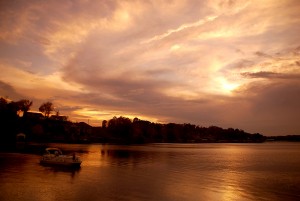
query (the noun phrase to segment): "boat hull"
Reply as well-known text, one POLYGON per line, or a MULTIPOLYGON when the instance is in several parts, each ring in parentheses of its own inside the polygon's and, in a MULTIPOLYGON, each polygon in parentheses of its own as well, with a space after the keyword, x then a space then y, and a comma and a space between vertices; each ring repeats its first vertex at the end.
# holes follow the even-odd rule
POLYGON ((71 162, 58 161, 48 160, 41 160, 40 163, 41 165, 50 166, 56 166, 71 167, 80 167, 81 163, 81 161, 75 162, 77 161, 71 162))

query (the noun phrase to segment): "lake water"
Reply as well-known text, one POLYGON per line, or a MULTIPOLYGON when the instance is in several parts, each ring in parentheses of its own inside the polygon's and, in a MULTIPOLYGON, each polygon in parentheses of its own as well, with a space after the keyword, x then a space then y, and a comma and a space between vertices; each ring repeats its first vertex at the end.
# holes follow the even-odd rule
POLYGON ((44 167, 39 164, 40 155, 34 154, 8 153, 0 153, 0 200, 7 201, 23 200, 28 201, 53 201, 58 200, 81 201, 140 201, 160 200, 164 201, 239 200, 300 200, 300 143, 285 143, 240 144, 154 144, 139 146, 99 145, 101 144, 83 145, 51 144, 51 146, 58 147, 67 152, 76 151, 83 161, 81 168, 76 170, 72 169, 44 167))

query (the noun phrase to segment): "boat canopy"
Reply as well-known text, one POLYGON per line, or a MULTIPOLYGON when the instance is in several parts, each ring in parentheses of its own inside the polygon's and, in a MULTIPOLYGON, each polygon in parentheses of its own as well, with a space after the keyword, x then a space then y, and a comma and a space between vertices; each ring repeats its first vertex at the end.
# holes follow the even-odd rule
POLYGON ((56 148, 46 148, 46 150, 45 150, 47 154, 57 154, 55 155, 59 154, 57 155, 62 155, 62 151, 60 149, 56 148))

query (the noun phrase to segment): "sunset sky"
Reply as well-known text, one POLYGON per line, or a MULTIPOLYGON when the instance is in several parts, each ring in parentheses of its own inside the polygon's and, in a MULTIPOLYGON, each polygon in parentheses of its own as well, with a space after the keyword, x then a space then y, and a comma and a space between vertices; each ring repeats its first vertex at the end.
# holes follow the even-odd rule
POLYGON ((42 102, 52 101, 59 113, 68 116, 70 120, 87 122, 95 126, 100 126, 102 120, 108 120, 116 116, 136 117, 154 122, 167 123, 190 123, 202 126, 214 126, 239 128, 251 133, 259 132, 265 135, 277 135, 300 134, 300 0, 198 0, 102 0, 54 1, 32 0, 0 0, 0 96, 16 101, 25 98, 33 101, 32 109, 37 111, 42 102))

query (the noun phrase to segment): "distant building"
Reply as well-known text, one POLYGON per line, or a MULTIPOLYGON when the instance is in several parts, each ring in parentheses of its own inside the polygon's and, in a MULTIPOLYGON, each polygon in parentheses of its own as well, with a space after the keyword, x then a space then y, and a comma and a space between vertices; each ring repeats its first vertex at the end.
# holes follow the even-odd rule
POLYGON ((79 129, 80 140, 83 141, 89 141, 90 136, 92 133, 92 129, 93 127, 88 124, 84 122, 78 122, 80 123, 75 123, 75 124, 79 129))
POLYGON ((29 111, 27 112, 26 113, 26 118, 37 120, 43 119, 44 117, 44 116, 41 112, 37 112, 29 111))
POLYGON ((68 120, 68 116, 58 115, 52 115, 51 114, 50 119, 54 120, 63 121, 67 121, 68 120))

